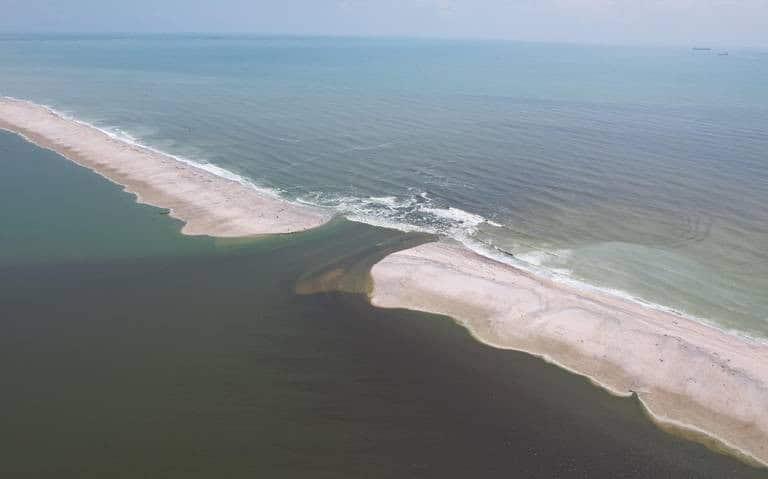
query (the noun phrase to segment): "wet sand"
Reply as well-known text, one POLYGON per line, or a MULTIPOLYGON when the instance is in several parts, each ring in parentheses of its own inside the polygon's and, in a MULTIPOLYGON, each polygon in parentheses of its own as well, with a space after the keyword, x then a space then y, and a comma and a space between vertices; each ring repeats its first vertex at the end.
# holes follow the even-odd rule
POLYGON ((292 203, 243 183, 218 176, 159 152, 121 140, 87 124, 66 118, 42 106, 30 102, 0 97, 0 128, 22 135, 30 141, 42 147, 52 150, 124 187, 126 191, 135 194, 139 202, 169 209, 170 215, 185 222, 182 232, 189 235, 207 235, 219 237, 238 237, 256 235, 298 232, 319 226, 330 220, 332 214, 318 209, 292 203))
POLYGON ((678 430, 693 438, 759 463, 768 464, 768 345, 731 334, 679 315, 650 308, 634 302, 595 291, 584 291, 540 277, 478 255, 456 244, 429 243, 389 255, 371 269, 374 288, 370 299, 376 307, 403 308, 451 316, 464 325, 480 340, 493 346, 531 353, 584 376, 615 394, 626 396, 636 394, 659 425, 678 430))

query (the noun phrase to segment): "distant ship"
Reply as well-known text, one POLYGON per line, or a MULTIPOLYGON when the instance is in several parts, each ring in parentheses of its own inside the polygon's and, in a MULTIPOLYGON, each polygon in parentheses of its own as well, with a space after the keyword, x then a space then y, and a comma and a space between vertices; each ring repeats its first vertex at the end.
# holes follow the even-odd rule
POLYGON ((722 52, 720 52, 719 51, 718 56, 726 56, 730 54, 726 51, 722 52))
POLYGON ((712 49, 708 47, 693 47, 692 50, 697 51, 711 51, 712 49))

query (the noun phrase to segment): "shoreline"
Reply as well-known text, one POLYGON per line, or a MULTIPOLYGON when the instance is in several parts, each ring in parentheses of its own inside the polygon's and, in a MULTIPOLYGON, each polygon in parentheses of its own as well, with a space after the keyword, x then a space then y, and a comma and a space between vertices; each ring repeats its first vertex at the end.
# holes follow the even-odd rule
POLYGON ((599 291, 583 291, 478 254, 463 246, 441 242, 433 242, 391 254, 373 266, 370 272, 373 284, 370 300, 374 306, 385 308, 403 308, 448 316, 467 328, 476 339, 493 347, 526 352, 586 378, 614 395, 629 397, 635 395, 653 421, 663 428, 678 431, 684 436, 764 467, 768 463, 768 345, 726 332, 709 325, 670 312, 655 309, 599 291))
POLYGON ((134 194, 137 202, 168 209, 169 215, 184 222, 181 232, 187 235, 207 235, 215 237, 239 237, 300 232, 323 225, 332 218, 333 214, 314 207, 299 205, 261 191, 250 185, 214 173, 205 168, 139 144, 120 139, 94 126, 64 116, 47 107, 23 100, 1 97, 0 102, 0 129, 10 131, 43 148, 51 150, 123 187, 126 192, 134 194))

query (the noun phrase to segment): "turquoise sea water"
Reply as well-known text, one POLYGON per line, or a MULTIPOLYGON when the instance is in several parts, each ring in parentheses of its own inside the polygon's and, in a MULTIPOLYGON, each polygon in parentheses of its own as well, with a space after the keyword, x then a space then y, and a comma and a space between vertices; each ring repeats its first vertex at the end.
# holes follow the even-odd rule
POLYGON ((733 48, 727 56, 694 52, 688 47, 648 48, 397 39, 201 36, 0 36, 0 93, 39 102, 157 148, 203 163, 214 163, 295 200, 331 207, 350 218, 374 224, 449 235, 488 255, 667 306, 753 335, 768 336, 768 131, 768 52, 733 48))

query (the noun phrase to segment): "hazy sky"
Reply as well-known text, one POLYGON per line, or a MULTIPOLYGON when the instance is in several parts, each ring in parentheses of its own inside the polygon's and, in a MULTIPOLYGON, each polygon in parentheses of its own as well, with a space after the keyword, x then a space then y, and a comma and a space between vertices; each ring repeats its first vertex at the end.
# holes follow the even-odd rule
POLYGON ((534 40, 618 43, 651 43, 753 45, 768 46, 768 0, 387 0, 118 0, 0 0, 0 31, 9 32, 47 31, 92 32, 233 32, 359 35, 401 35, 504 38, 534 40))

